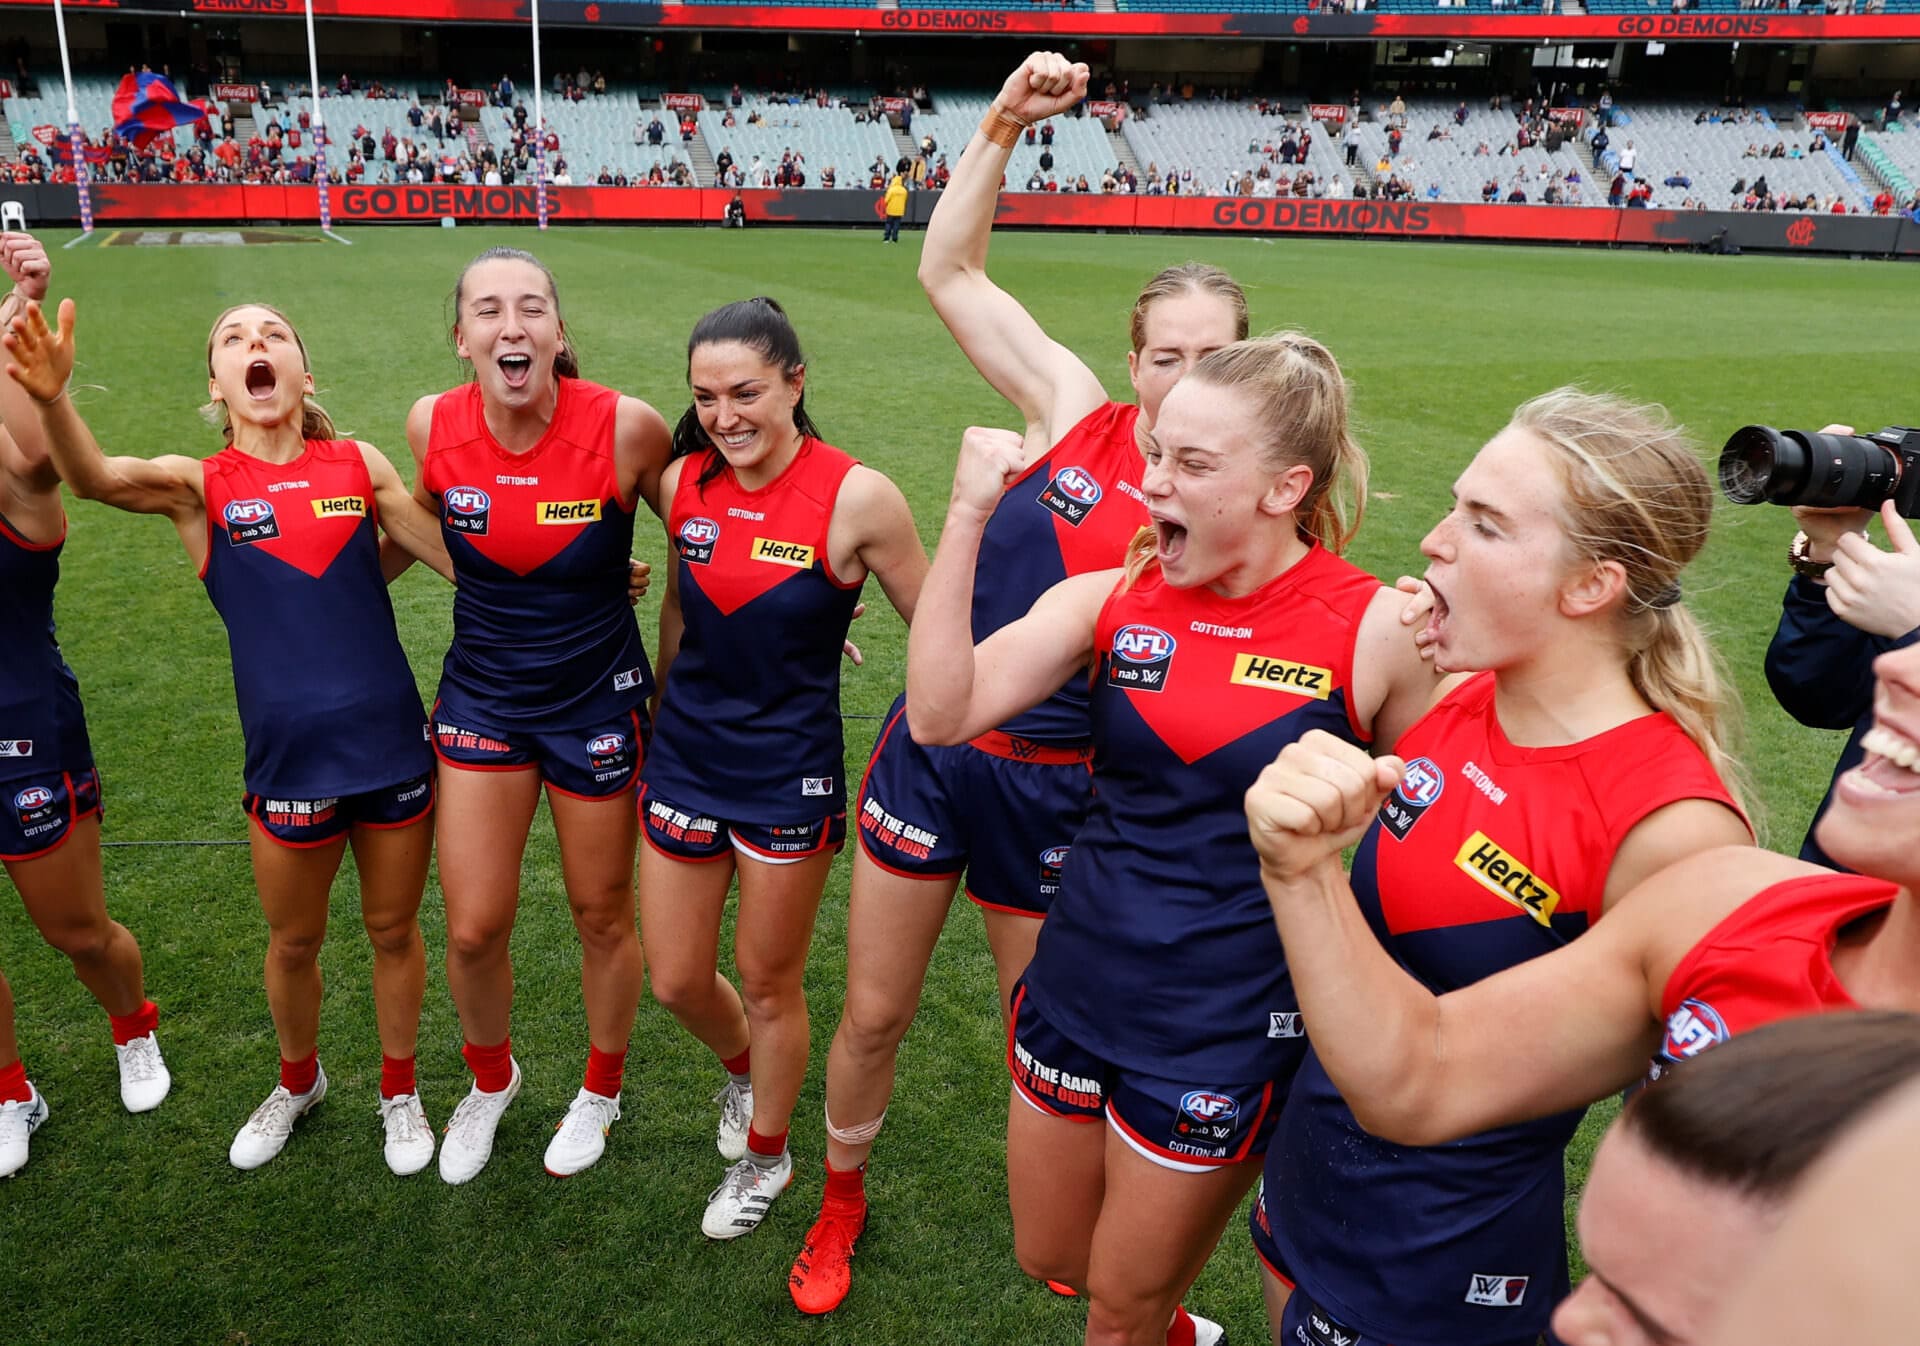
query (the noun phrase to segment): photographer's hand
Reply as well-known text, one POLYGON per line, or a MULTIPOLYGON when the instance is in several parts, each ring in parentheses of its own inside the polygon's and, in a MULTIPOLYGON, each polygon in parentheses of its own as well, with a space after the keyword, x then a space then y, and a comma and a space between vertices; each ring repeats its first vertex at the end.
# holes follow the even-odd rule
MULTIPOLYGON (((1849 534, 1864 536, 1873 517, 1873 512, 1865 509, 1846 507, 1836 508, 1796 506, 1790 510, 1800 529, 1808 538, 1807 559, 1821 563, 1832 563, 1839 542, 1849 534)), ((1821 434, 1853 435, 1854 427, 1846 425, 1829 425, 1822 428, 1821 434)))
POLYGON ((1878 549, 1863 533, 1847 533, 1835 546, 1833 568, 1827 573, 1827 603, 1835 615, 1860 630, 1892 640, 1920 628, 1920 540, 1890 500, 1881 508, 1881 516, 1892 550, 1878 549))

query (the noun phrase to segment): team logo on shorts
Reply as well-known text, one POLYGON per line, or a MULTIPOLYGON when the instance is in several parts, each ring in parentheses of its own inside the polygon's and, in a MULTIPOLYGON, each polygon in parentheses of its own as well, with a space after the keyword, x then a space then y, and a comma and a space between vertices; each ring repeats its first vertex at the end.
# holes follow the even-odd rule
POLYGON ((802 797, 831 797, 834 787, 834 777, 803 777, 801 791, 802 797))
POLYGON ((611 731, 591 739, 586 746, 589 766, 597 770, 623 765, 628 745, 627 735, 611 731))
POLYGON ((488 531, 491 501, 488 493, 476 487, 462 485, 450 488, 443 495, 443 523, 448 530, 473 535, 485 535, 488 531))
POLYGON ((1688 998, 1668 1017, 1661 1053, 1667 1061, 1676 1063, 1696 1056, 1711 1047, 1728 1040, 1730 1034, 1721 1015, 1704 1001, 1688 998))
POLYGON ((281 536, 273 507, 267 500, 253 498, 230 501, 223 507, 222 515, 231 545, 246 545, 281 536))
POLYGON ((1439 799, 1444 787, 1444 773, 1432 759, 1424 756, 1407 763, 1401 782, 1382 804, 1378 816, 1383 828, 1397 839, 1404 839, 1423 813, 1439 799))
POLYGON ((1077 528, 1103 496, 1103 491, 1097 479, 1083 468, 1070 465, 1057 472, 1037 497, 1040 504, 1077 528))
POLYGON ((1143 624, 1130 624, 1120 628, 1114 635, 1107 677, 1108 685, 1133 690, 1157 692, 1163 691, 1177 643, 1173 637, 1160 628, 1143 624))
POLYGON ((1351 1346, 1360 1339, 1357 1330, 1349 1327, 1335 1319, 1316 1303, 1304 1313, 1304 1328, 1300 1338, 1311 1346, 1351 1346))
POLYGON ((1213 1155, 1234 1137, 1241 1109, 1237 1099, 1228 1094, 1206 1090, 1191 1090, 1182 1095, 1173 1128, 1178 1152, 1213 1155))
POLYGON ((34 741, 30 739, 24 740, 0 740, 0 757, 8 757, 15 758, 32 756, 34 749, 34 741))
POLYGON ((1479 1306, 1502 1308, 1516 1307, 1522 1304, 1530 1277, 1472 1274, 1465 1303, 1479 1306))
POLYGON ((720 533, 720 525, 710 518, 696 517, 684 522, 679 530, 676 541, 678 553, 682 560, 696 564, 709 564, 720 533))
POLYGON ((1052 846, 1040 853, 1039 893, 1042 898, 1051 899, 1058 895, 1062 869, 1071 848, 1067 846, 1052 846))
POLYGON ((1269 1011, 1268 1039, 1292 1039, 1304 1037, 1304 1015, 1298 1011, 1269 1011))
POLYGON ((13 803, 20 823, 24 825, 41 821, 50 816, 56 796, 53 791, 43 786, 32 786, 18 792, 14 797, 13 803))

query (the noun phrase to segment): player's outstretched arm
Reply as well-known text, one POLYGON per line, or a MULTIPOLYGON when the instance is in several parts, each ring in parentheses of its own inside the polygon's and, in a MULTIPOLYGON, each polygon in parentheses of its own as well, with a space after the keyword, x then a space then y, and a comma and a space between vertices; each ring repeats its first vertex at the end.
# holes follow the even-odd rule
POLYGON ((934 307, 964 353, 989 384, 1019 410, 1031 432, 1044 431, 1048 446, 1107 398, 1099 380, 1075 354, 1049 337, 1029 311, 987 277, 986 260, 1000 186, 1011 152, 1011 134, 1072 107, 1086 95, 1088 68, 1057 53, 1035 52, 1007 80, 964 152, 929 221, 918 276, 934 307), (988 139, 993 129, 1005 143, 988 139))
POLYGON ((49 327, 39 303, 29 302, 1 339, 9 356, 5 374, 33 399, 50 458, 69 487, 81 498, 98 500, 129 512, 166 515, 180 525, 183 536, 189 531, 186 523, 205 514, 200 464, 188 457, 171 455, 150 459, 105 456, 66 392, 74 365, 76 305, 69 297, 59 306, 57 331, 49 327))
MULTIPOLYGON (((408 489, 390 462, 375 445, 357 440, 357 445, 366 463, 373 486, 380 525, 385 535, 403 549, 409 558, 421 560, 450 582, 456 581, 437 518, 408 489)), ((395 567, 395 574, 387 577, 389 582, 406 566, 395 567)))

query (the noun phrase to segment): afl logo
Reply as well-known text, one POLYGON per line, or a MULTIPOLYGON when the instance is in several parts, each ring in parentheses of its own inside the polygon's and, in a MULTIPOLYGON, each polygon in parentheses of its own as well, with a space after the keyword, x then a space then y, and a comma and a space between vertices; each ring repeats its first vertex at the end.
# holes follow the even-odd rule
POLYGON ((264 499, 252 498, 229 501, 221 511, 231 545, 245 545, 280 536, 273 505, 264 499))
POLYGON ((487 492, 475 487, 462 485, 450 488, 443 495, 444 508, 443 521, 447 530, 471 534, 485 534, 488 530, 491 501, 487 492))
POLYGON ((1402 782, 1396 789, 1396 794, 1407 803, 1422 807, 1429 806, 1440 797, 1444 784, 1444 773, 1430 758, 1421 757, 1407 764, 1402 782))
POLYGON ((1040 858, 1043 869, 1056 871, 1062 867, 1070 851, 1070 847, 1064 846, 1054 846, 1042 852, 1040 858))
POLYGON ((256 499, 230 501, 223 510, 223 516, 229 524, 242 525, 258 524, 273 517, 273 507, 264 500, 256 499))
POLYGON ((587 746, 589 753, 598 756, 617 754, 626 747, 626 739, 622 734, 610 733, 591 740, 587 746))
POLYGON ((1159 628, 1141 624, 1131 624, 1120 629, 1115 636, 1112 648, 1116 656, 1130 664, 1147 665, 1165 662, 1170 659, 1176 647, 1175 639, 1159 628))
POLYGON ((14 799, 15 807, 20 810, 29 811, 41 808, 51 803, 55 799, 52 791, 42 786, 32 786, 18 793, 14 799))
POLYGON ((1207 1123, 1221 1123, 1233 1121, 1239 1111, 1238 1101, 1231 1096, 1204 1090, 1194 1090, 1186 1093, 1181 1099, 1180 1110, 1182 1114, 1196 1121, 1207 1123))
POLYGON ((694 564, 706 564, 710 562, 721 529, 717 521, 704 517, 695 517, 687 520, 680 527, 677 537, 677 549, 682 559, 694 564))
POLYGON ((1143 624, 1130 624, 1120 628, 1115 634, 1112 645, 1113 658, 1108 663, 1107 685, 1138 691, 1161 692, 1165 686, 1176 645, 1174 638, 1159 628, 1143 624))
POLYGON ((1721 1015, 1704 1001, 1688 998, 1668 1018, 1662 1054, 1668 1061, 1679 1062, 1696 1056, 1713 1046, 1728 1040, 1730 1034, 1721 1015))
POLYGON ((1068 466, 1057 472, 1038 496, 1039 503, 1073 526, 1079 526, 1102 497, 1103 491, 1096 478, 1082 467, 1068 466))

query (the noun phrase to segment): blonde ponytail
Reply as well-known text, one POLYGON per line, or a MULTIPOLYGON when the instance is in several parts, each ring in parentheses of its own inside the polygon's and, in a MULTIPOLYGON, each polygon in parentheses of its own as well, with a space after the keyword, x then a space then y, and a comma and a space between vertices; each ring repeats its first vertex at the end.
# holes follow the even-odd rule
POLYGON ((1710 531, 1714 493, 1692 443, 1662 407, 1564 386, 1532 400, 1517 409, 1511 423, 1552 447, 1566 492, 1564 524, 1570 546, 1580 559, 1620 564, 1627 579, 1627 599, 1621 617, 1631 682, 1648 705, 1671 716, 1707 758, 1736 802, 1744 809, 1749 783, 1735 753, 1739 715, 1739 699, 1718 655, 1681 596, 1680 574, 1704 546, 1710 531))

